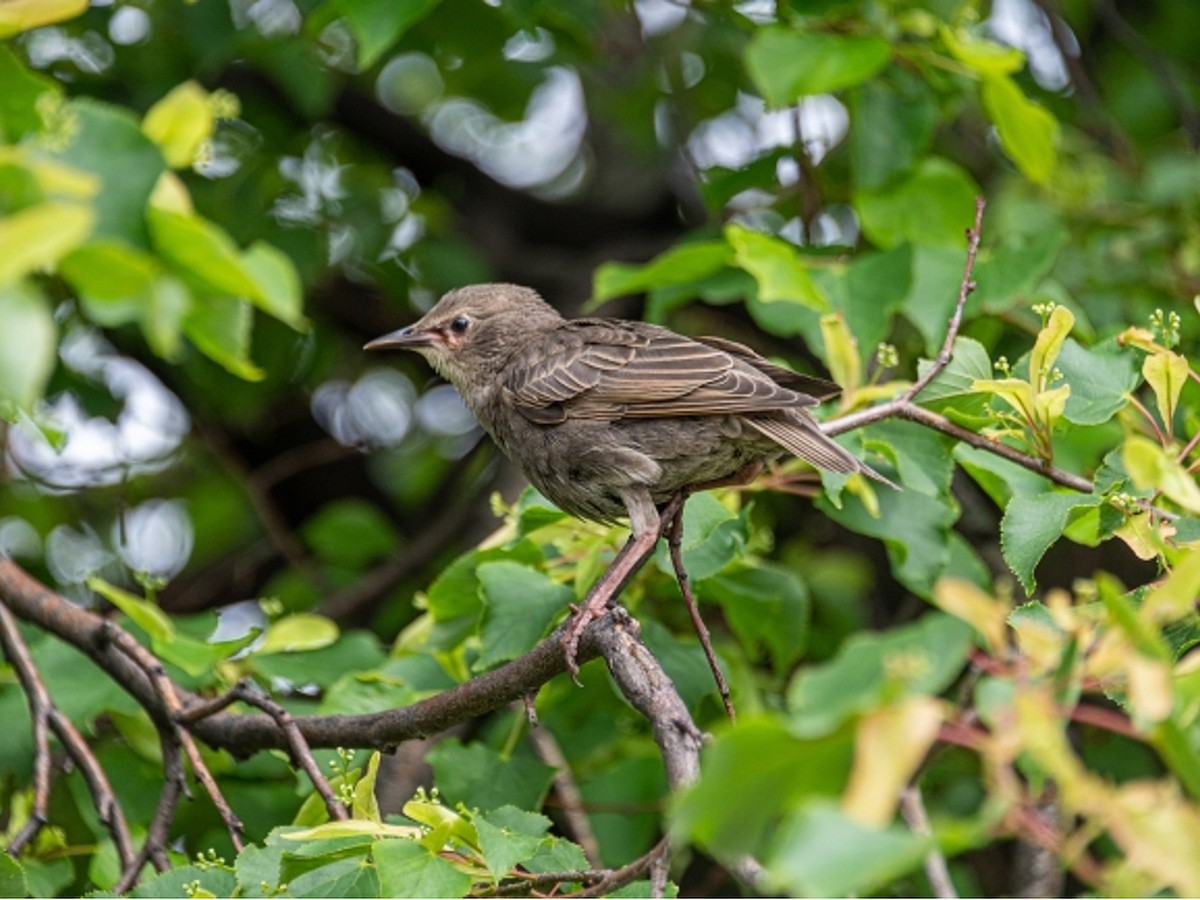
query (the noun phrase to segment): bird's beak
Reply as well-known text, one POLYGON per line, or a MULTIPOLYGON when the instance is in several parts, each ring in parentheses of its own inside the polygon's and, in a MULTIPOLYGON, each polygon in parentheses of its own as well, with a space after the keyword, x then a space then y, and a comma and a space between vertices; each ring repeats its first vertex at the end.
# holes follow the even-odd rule
POLYGON ((404 349, 416 349, 434 344, 437 340, 437 335, 433 332, 421 329, 415 326, 408 326, 375 339, 364 345, 364 350, 377 350, 397 348, 404 349))

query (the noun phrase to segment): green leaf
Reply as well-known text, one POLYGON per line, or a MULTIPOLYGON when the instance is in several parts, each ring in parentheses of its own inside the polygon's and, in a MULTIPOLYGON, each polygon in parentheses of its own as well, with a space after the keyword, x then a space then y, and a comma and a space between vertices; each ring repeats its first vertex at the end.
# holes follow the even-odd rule
POLYGON ((446 740, 435 746, 427 758, 435 773, 435 783, 444 798, 486 811, 509 805, 524 809, 535 809, 541 806, 555 770, 536 760, 521 756, 503 757, 493 749, 478 743, 463 745, 457 740, 446 740))
POLYGON ((256 293, 250 298, 260 309, 298 331, 308 331, 309 324, 302 314, 303 294, 299 276, 290 258, 276 247, 259 240, 251 245, 242 255, 242 266, 257 285, 256 293))
POLYGON ((194 884, 198 885, 200 890, 213 897, 232 897, 236 882, 234 873, 220 867, 200 867, 186 864, 152 876, 138 884, 127 896, 135 898, 185 897, 204 896, 195 894, 188 887, 194 884))
POLYGON ((4 89, 0 94, 0 137, 6 138, 8 144, 16 144, 24 135, 42 130, 44 126, 42 118, 37 111, 39 98, 44 94, 60 95, 62 88, 60 83, 39 73, 32 72, 21 63, 10 47, 0 45, 0 84, 4 84, 4 89))
POLYGON ((1074 325, 1075 317, 1066 307, 1056 305, 1044 327, 1040 330, 1029 358, 1029 370, 1030 382, 1036 386, 1039 393, 1049 384, 1049 374, 1055 365, 1062 347, 1074 325))
POLYGON ((26 878, 25 872, 20 862, 7 854, 0 854, 0 896, 11 897, 24 897, 29 896, 29 889, 26 878))
POLYGON ((548 576, 515 562, 496 561, 479 564, 476 574, 482 586, 484 611, 480 635, 481 651, 472 668, 476 671, 484 671, 521 655, 548 633, 550 626, 574 598, 572 589, 551 580, 548 576))
POLYGON ((488 868, 495 880, 508 875, 515 866, 531 858, 542 844, 544 834, 551 824, 549 819, 533 813, 523 813, 542 822, 541 830, 532 833, 525 827, 513 828, 514 820, 510 813, 523 812, 510 806, 506 806, 507 813, 499 811, 478 816, 473 819, 478 836, 479 845, 488 868))
POLYGON ((820 738, 806 740, 796 737, 775 718, 742 716, 734 727, 727 729, 704 747, 700 780, 675 799, 671 809, 671 836, 690 839, 722 861, 760 852, 777 824, 780 814, 813 797, 836 797, 845 786, 852 766, 853 732, 846 728, 820 738))
POLYGON ((905 694, 938 694, 956 678, 966 664, 973 637, 970 625, 944 613, 928 613, 916 622, 882 634, 860 633, 848 639, 835 658, 826 663, 801 670, 787 691, 793 733, 808 736, 826 735, 843 724, 847 718, 872 709, 884 701, 905 694))
POLYGON ((176 634, 173 620, 154 603, 141 598, 107 582, 98 576, 92 576, 86 580, 87 587, 99 594, 123 612, 153 639, 169 642, 173 640, 176 634))
POLYGON ((188 339, 207 356, 235 375, 247 381, 257 381, 265 378, 265 372, 249 361, 249 352, 253 313, 249 303, 227 296, 208 295, 196 298, 184 319, 183 330, 188 339))
POLYGON ((911 176, 884 188, 874 189, 861 188, 856 191, 854 204, 859 214, 864 234, 879 247, 890 247, 907 240, 918 246, 956 247, 961 251, 965 246, 964 231, 972 225, 974 216, 974 200, 979 190, 967 172, 956 164, 938 157, 930 157, 921 162, 911 176))
MULTIPOLYGON (((940 350, 946 336, 948 322, 956 304, 964 268, 965 256, 962 246, 926 246, 918 244, 912 247, 912 274, 910 286, 901 306, 904 316, 921 335, 924 341, 926 355, 933 356, 940 350)), ((991 376, 990 361, 986 376, 991 376)))
POLYGON ((1066 420, 1077 425, 1098 425, 1108 421, 1129 403, 1129 393, 1138 385, 1135 354, 1130 349, 1120 347, 1115 340, 1087 349, 1069 337, 1062 347, 1057 364, 1071 390, 1063 415, 1066 420))
POLYGON ((765 303, 787 300, 820 312, 829 310, 829 302, 814 283, 797 249, 782 239, 734 224, 725 227, 724 236, 733 249, 736 264, 754 277, 758 285, 758 301, 765 303))
POLYGON ((1050 546, 1061 537, 1073 512, 1082 507, 1094 507, 1101 501, 1098 496, 1073 493, 1046 492, 1041 494, 1013 496, 1006 508, 1001 524, 1001 549, 1006 561, 1028 594, 1036 587, 1035 567, 1050 546))
POLYGON ((1009 156, 1025 176, 1037 184, 1046 184, 1056 168, 1059 125, 1054 116, 1043 107, 1028 99, 1012 78, 1005 74, 985 76, 981 86, 981 100, 990 120, 996 125, 1001 144, 1009 156))
POLYGON ((849 152, 855 185, 867 189, 881 188, 894 178, 910 170, 930 148, 939 111, 933 93, 924 80, 897 67, 883 77, 873 78, 857 87, 850 95, 851 128, 849 135, 849 152))
POLYGON ((395 552, 401 540, 391 523, 375 505, 360 499, 344 499, 328 504, 303 524, 301 534, 305 542, 319 559, 354 571, 362 571, 375 562, 395 552))
POLYGON ((807 644, 811 615, 811 600, 805 583, 796 573, 786 568, 764 561, 754 565, 741 565, 727 569, 708 579, 696 589, 703 599, 718 603, 741 644, 748 648, 766 648, 774 671, 785 671, 803 656, 807 644))
POLYGON ((847 816, 832 804, 814 803, 799 810, 781 823, 763 860, 769 879, 783 891, 792 896, 840 897, 875 893, 885 883, 919 867, 929 848, 930 839, 897 826, 877 829, 863 825, 847 816))
POLYGON ((778 108, 790 105, 801 97, 838 91, 864 82, 886 65, 891 57, 891 45, 881 38, 849 37, 825 33, 795 31, 782 27, 767 27, 759 30, 745 51, 745 64, 752 81, 769 106, 778 108))
MULTIPOLYGON (((957 336, 952 347, 952 356, 950 362, 923 390, 917 397, 917 401, 925 405, 943 401, 944 405, 971 408, 970 402, 964 402, 966 398, 979 399, 979 393, 972 387, 976 381, 989 379, 993 373, 992 362, 985 347, 977 341, 969 337, 957 336)), ((922 377, 934 364, 934 360, 922 359, 918 364, 918 376, 922 377)))
POLYGON ((153 189, 166 166, 160 150, 141 130, 139 123, 126 109, 84 98, 72 100, 64 111, 71 124, 71 141, 59 155, 59 159, 76 168, 98 176, 101 190, 92 203, 98 215, 93 233, 98 237, 110 237, 140 247, 148 246, 146 222, 147 206, 153 189))
POLYGON ((687 285, 705 278, 727 265, 732 257, 729 244, 724 241, 697 241, 681 244, 661 254, 645 265, 632 265, 617 263, 605 263, 596 270, 593 282, 594 301, 601 301, 673 285, 687 285))
POLYGON ((896 577, 911 590, 921 596, 928 597, 937 578, 943 574, 949 561, 949 530, 958 517, 958 506, 951 495, 933 496, 916 491, 878 491, 879 515, 875 516, 857 499, 845 502, 839 508, 824 493, 818 498, 817 505, 824 513, 854 531, 884 540, 896 577))
POLYGON ((358 45, 358 63, 360 70, 368 70, 410 28, 430 13, 441 0, 337 0, 336 7, 345 18, 358 45))
POLYGON ((378 870, 381 896, 403 898, 464 898, 472 886, 472 877, 453 866, 451 863, 417 843, 400 839, 376 841, 372 848, 372 855, 378 870))
MULTIPOLYGON (((709 492, 702 492, 689 498, 685 507, 681 547, 681 559, 692 580, 698 582, 719 572, 742 553, 746 541, 745 526, 741 519, 709 492)), ((667 574, 674 574, 666 542, 661 542, 656 549, 655 563, 661 571, 667 574)))
POLYGON ((152 206, 147 212, 147 220, 155 248, 188 276, 213 293, 248 299, 258 296, 258 284, 244 268, 240 251, 232 239, 221 227, 199 216, 179 213, 152 206))
POLYGON ((115 327, 131 322, 139 323, 148 343, 156 354, 173 361, 181 350, 183 320, 191 306, 191 295, 181 281, 166 273, 154 257, 140 249, 112 240, 92 241, 62 259, 59 270, 78 294, 82 307, 92 320, 105 327, 115 327))
POLYGON ((57 329, 46 300, 32 283, 23 281, 0 289, 0 340, 0 418, 14 420, 17 408, 28 409, 42 396, 55 365, 57 346, 57 329))
POLYGON ((989 40, 978 38, 963 29, 952 29, 944 25, 939 25, 939 34, 953 57, 982 75, 1003 75, 1017 72, 1024 65, 1025 55, 1021 50, 989 40))

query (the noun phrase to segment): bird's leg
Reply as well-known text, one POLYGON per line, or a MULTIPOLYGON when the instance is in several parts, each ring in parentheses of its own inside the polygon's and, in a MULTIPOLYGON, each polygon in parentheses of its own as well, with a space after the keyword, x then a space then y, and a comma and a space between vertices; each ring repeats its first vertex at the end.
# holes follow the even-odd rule
POLYGON ((665 516, 660 516, 647 487, 636 485, 621 491, 621 497, 629 513, 632 535, 601 577, 591 588, 577 609, 573 618, 564 631, 561 639, 567 667, 573 680, 578 684, 578 666, 576 660, 579 641, 584 630, 590 623, 603 615, 608 605, 613 602, 629 579, 645 562, 653 551, 665 522, 671 522, 682 507, 683 495, 676 495, 663 509, 665 516))
MULTIPOLYGON (((700 614, 696 600, 690 585, 690 579, 682 561, 681 548, 683 529, 683 502, 668 524, 667 528, 669 553, 682 596, 718 688, 727 716, 732 723, 736 720, 736 715, 727 683, 719 666, 712 646, 709 632, 700 614)), ((758 464, 746 483, 757 475, 762 466, 758 464)), ((689 491, 685 488, 679 495, 685 502, 689 491)))

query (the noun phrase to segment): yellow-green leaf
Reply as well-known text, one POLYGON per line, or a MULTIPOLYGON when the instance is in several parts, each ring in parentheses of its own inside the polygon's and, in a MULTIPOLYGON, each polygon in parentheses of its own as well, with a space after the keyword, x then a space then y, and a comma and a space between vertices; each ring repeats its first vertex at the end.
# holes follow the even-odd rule
POLYGON ((376 822, 382 822, 382 816, 376 796, 376 787, 381 755, 376 751, 371 754, 368 762, 367 770, 354 787, 353 801, 351 813, 355 819, 365 819, 376 822))
POLYGON ((848 329, 844 316, 840 312, 822 316, 820 320, 820 329, 826 353, 826 362, 834 381, 841 385, 848 398, 861 382, 861 361, 858 351, 857 341, 848 329))
POLYGON ((399 838, 414 839, 420 835, 420 829, 414 826, 396 825, 361 819, 332 821, 307 829, 278 833, 278 837, 291 841, 304 841, 363 836, 383 836, 399 838))
POLYGON ((5 39, 14 35, 36 28, 70 19, 82 14, 89 6, 88 0, 4 0, 0 5, 0 39, 5 39))
POLYGON ((1133 435, 1126 440, 1122 448, 1122 460, 1136 487, 1158 491, 1191 513, 1200 515, 1200 488, 1193 477, 1172 457, 1156 443, 1140 435, 1133 435))
POLYGON ((972 382, 972 390, 994 394, 1024 416, 1032 420, 1035 415, 1035 401, 1032 387, 1028 382, 1013 378, 997 379, 976 380, 972 382))
POLYGON ((1035 398, 1035 411, 1038 421, 1048 426, 1055 424, 1063 415, 1070 393, 1070 385, 1065 384, 1054 389, 1041 391, 1035 398))
POLYGON ((988 594, 971 582, 961 578, 945 577, 935 583, 933 600, 938 607, 971 625, 983 638, 991 654, 1000 657, 1007 653, 1008 618, 1012 611, 1011 603, 988 594))
POLYGON ((174 622, 156 604, 134 595, 94 575, 86 581, 87 586, 99 594, 123 612, 153 639, 166 642, 172 641, 175 636, 174 622))
POLYGON ((981 100, 988 117, 995 125, 1003 148, 1022 173, 1032 181, 1039 184, 1046 184, 1056 168, 1059 133, 1059 122, 1049 111, 1027 97, 1016 83, 1007 74, 985 75, 981 88, 981 100))
POLYGON ((160 147, 167 162, 173 169, 192 165, 201 146, 212 136, 215 120, 208 93, 195 81, 186 81, 174 88, 147 111, 142 124, 142 131, 160 147))
POLYGON ((1075 322, 1074 316, 1066 307, 1056 306, 1049 317, 1046 324, 1039 333, 1030 356, 1029 367, 1030 381, 1040 391, 1045 389, 1048 377, 1053 368, 1064 343, 1075 322))
POLYGON ((31 206, 0 218, 0 285, 6 285, 37 269, 55 264, 64 255, 83 242, 90 233, 96 220, 95 211, 90 207, 73 203, 49 201, 31 206))
POLYGON ((1165 426, 1171 429, 1181 392, 1188 378, 1189 366, 1185 357, 1168 350, 1162 350, 1146 357, 1142 369, 1143 375, 1154 392, 1159 413, 1165 426))
POLYGON ((954 58, 981 75, 998 75, 1014 73, 1023 66, 1025 58, 1024 53, 1018 49, 1005 46, 990 40, 976 38, 963 29, 952 29, 942 24, 939 30, 944 44, 954 58))
POLYGON ((890 824, 901 792, 937 737, 943 718, 940 702, 936 698, 914 694, 895 704, 873 710, 862 717, 857 725, 853 767, 848 786, 842 797, 842 811, 867 826, 882 827, 890 824))
POLYGON ((17 409, 28 409, 41 397, 54 368, 56 358, 57 330, 48 302, 30 281, 26 280, 0 287, 0 367, 0 417, 11 420, 17 417, 17 409))
POLYGON ((293 652, 312 650, 327 646, 336 641, 339 633, 337 625, 331 620, 322 616, 308 613, 297 613, 282 618, 270 624, 256 653, 293 652))
POLYGON ((1147 593, 1142 606, 1142 615, 1152 622, 1162 624, 1178 621, 1191 614, 1196 599, 1200 594, 1200 547, 1192 545, 1176 563, 1169 576, 1157 584, 1147 593))
POLYGON ((735 263, 751 275, 758 284, 758 298, 761 302, 786 301, 798 303, 819 312, 827 311, 830 307, 828 300, 814 282, 797 249, 782 239, 734 224, 727 226, 724 232, 725 238, 734 251, 735 263))

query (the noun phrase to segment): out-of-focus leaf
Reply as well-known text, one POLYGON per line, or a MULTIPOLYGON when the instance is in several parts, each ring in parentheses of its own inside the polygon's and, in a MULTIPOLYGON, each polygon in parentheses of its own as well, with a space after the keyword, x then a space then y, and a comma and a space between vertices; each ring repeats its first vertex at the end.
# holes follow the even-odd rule
POLYGON ((963 29, 955 29, 942 25, 939 30, 940 37, 952 55, 958 60, 982 75, 1006 75, 1018 71, 1024 63, 1025 55, 1021 50, 989 40, 976 37, 963 29))
POLYGON ((838 655, 829 662, 802 670, 790 686, 788 693, 792 731, 799 734, 816 735, 828 733, 849 717, 872 709, 885 699, 902 694, 936 694, 945 688, 964 667, 971 642, 971 628, 951 615, 929 613, 916 623, 882 634, 859 634, 846 641, 838 655))
POLYGON ((684 285, 697 282, 727 265, 733 259, 730 245, 725 241, 697 241, 681 244, 661 254, 645 265, 632 265, 617 263, 606 263, 595 271, 593 286, 594 301, 599 301, 674 285, 684 285))
POLYGON ((1008 619, 1011 613, 1011 604, 984 591, 971 582, 955 578, 943 578, 936 584, 933 600, 939 608, 972 626, 984 640, 990 654, 999 657, 1005 653, 1007 646, 1008 619))
POLYGON ((780 301, 793 302, 818 311, 826 311, 830 304, 814 283, 798 251, 784 240, 737 225, 728 225, 725 230, 725 237, 733 249, 736 264, 751 274, 758 285, 758 301, 765 303, 780 301))
MULTIPOLYGON (((689 497, 684 511, 683 532, 680 550, 683 563, 691 579, 698 582, 717 574, 741 554, 745 546, 745 522, 709 492, 701 492, 689 497)), ((675 573, 664 541, 656 549, 655 561, 660 571, 669 574, 675 573)))
POLYGON ((90 206, 74 203, 47 201, 0 217, 0 245, 6 249, 0 256, 0 287, 5 287, 37 269, 54 266, 61 258, 83 242, 91 232, 96 221, 96 213, 90 206))
POLYGON ((811 601, 804 581, 794 572, 784 567, 764 562, 758 565, 733 567, 713 576, 697 587, 701 597, 718 603, 731 627, 745 646, 752 648, 766 647, 775 671, 784 671, 804 654, 810 625, 811 601))
POLYGON ((861 824, 876 828, 886 827, 894 817, 900 794, 937 737, 943 718, 942 705, 931 697, 911 696, 871 711, 860 718, 856 731, 854 764, 849 783, 842 798, 841 809, 848 816, 861 824))
POLYGON ((336 7, 346 19, 358 45, 358 63, 360 70, 368 70, 410 28, 436 8, 440 0, 337 0, 336 7))
POLYGON ((187 81, 176 86, 150 108, 143 119, 142 128, 146 135, 160 147, 167 162, 173 169, 191 166, 201 146, 212 136, 215 120, 207 92, 196 81, 187 81))
POLYGON ((825 360, 829 367, 832 378, 838 384, 849 394, 858 388, 862 381, 861 361, 855 336, 848 330, 844 317, 838 314, 829 314, 821 317, 820 325, 826 353, 825 360))
POLYGON ((152 638, 170 642, 175 636, 175 626, 173 620, 154 603, 138 597, 96 576, 87 579, 87 586, 98 593, 128 616, 152 638))
POLYGON ((427 758, 435 773, 435 781, 443 797, 452 802, 461 802, 484 811, 510 805, 525 809, 539 809, 555 771, 533 758, 515 755, 506 758, 480 742, 464 745, 455 740, 446 740, 436 746, 427 758))
POLYGON ((206 355, 235 375, 248 381, 258 381, 265 377, 265 372, 250 361, 249 352, 253 313, 249 303, 230 297, 209 295, 196 298, 184 319, 183 330, 189 340, 206 355))
POLYGON ((1200 489, 1195 480, 1178 461, 1164 451, 1160 445, 1141 435, 1133 435, 1126 439, 1122 449, 1122 462, 1137 488, 1160 491, 1167 497, 1192 514, 1200 513, 1200 489))
POLYGON ((88 6, 88 0, 6 0, 0 7, 0 39, 5 39, 20 33, 76 17, 84 12, 88 6))
POLYGON ((965 241, 964 232, 973 222, 974 199, 979 190, 966 171, 953 162, 937 157, 930 157, 921 162, 909 177, 878 189, 857 189, 855 203, 864 232, 870 240, 882 247, 891 247, 906 240, 918 246, 953 247, 962 249, 965 241))
POLYGON ((859 85, 850 95, 851 127, 849 141, 851 164, 857 186, 870 189, 880 188, 893 178, 910 170, 930 147, 937 118, 937 106, 932 92, 925 82, 898 66, 889 71, 891 77, 874 78, 859 85))
POLYGON ((32 283, 24 281, 0 288, 0 351, 0 419, 15 420, 19 408, 30 408, 42 395, 56 362, 57 329, 46 300, 32 283))
POLYGON ((866 37, 848 37, 825 33, 796 31, 781 27, 770 27, 759 30, 746 50, 745 61, 750 77, 769 106, 777 108, 789 105, 801 97, 834 92, 864 82, 886 65, 891 56, 891 46, 886 40, 866 37))
POLYGON ((331 620, 314 614, 298 613, 281 618, 269 625, 261 643, 255 650, 255 654, 290 653, 313 650, 328 646, 337 640, 339 632, 337 625, 331 620))
POLYGON ((889 880, 919 867, 931 840, 900 827, 875 828, 864 826, 830 805, 813 803, 785 818, 774 835, 764 861, 770 880, 788 895, 826 897, 868 894, 889 880))
POLYGON ((1057 165, 1057 148, 1060 124, 1048 110, 1027 98, 1011 77, 1005 74, 994 74, 984 78, 981 87, 981 99, 988 116, 996 126, 1002 146, 1021 172, 1033 182, 1042 184, 1049 180, 1057 165))
POLYGON ((303 524, 301 533, 306 543, 320 559, 358 572, 396 550, 400 539, 391 523, 374 505, 359 499, 347 499, 328 504, 303 524))

